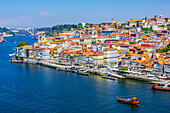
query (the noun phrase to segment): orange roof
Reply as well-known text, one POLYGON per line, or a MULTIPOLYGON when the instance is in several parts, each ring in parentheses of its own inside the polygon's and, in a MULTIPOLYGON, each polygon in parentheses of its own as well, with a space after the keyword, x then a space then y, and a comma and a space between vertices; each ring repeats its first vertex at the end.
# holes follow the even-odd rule
POLYGON ((43 43, 47 43, 47 41, 43 41, 45 42, 40 42, 43 43))
POLYGON ((63 31, 63 33, 70 33, 72 31, 63 31))
POLYGON ((55 37, 46 37, 46 40, 50 40, 55 39, 55 37))
POLYGON ((118 50, 118 53, 126 52, 124 50, 118 50))
POLYGON ((54 41, 50 42, 52 44, 57 44, 59 42, 52 42, 54 41))
POLYGON ((127 59, 130 57, 127 56, 125 56, 121 58, 127 59))
POLYGON ((62 46, 57 45, 55 48, 57 49, 61 47, 62 46))
POLYGON ((115 48, 110 48, 110 50, 118 50, 115 48))

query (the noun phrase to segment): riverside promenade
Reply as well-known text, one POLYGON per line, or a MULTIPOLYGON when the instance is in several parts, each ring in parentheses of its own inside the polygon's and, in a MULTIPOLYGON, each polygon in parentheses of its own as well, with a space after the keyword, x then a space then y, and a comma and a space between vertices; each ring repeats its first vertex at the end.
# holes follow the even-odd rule
MULTIPOLYGON (((117 72, 122 72, 117 69, 113 68, 109 69, 105 68, 88 68, 84 65, 77 66, 73 64, 70 63, 56 62, 38 61, 40 62, 36 62, 36 64, 37 64, 48 67, 61 70, 63 71, 67 71, 66 70, 74 67, 77 70, 82 69, 86 71, 90 74, 92 74, 102 76, 108 74, 110 74, 110 76, 115 77, 121 79, 132 79, 136 80, 143 81, 154 84, 155 83, 161 84, 165 84, 169 81, 167 80, 159 79, 155 77, 151 78, 146 76, 143 76, 142 73, 136 72, 131 71, 133 73, 119 74, 117 72), (116 70, 116 72, 112 72, 114 71, 112 70, 116 70)), ((35 60, 31 59, 30 60, 31 62, 35 62, 35 60)), ((126 71, 129 72, 130 72, 130 71, 126 71)))

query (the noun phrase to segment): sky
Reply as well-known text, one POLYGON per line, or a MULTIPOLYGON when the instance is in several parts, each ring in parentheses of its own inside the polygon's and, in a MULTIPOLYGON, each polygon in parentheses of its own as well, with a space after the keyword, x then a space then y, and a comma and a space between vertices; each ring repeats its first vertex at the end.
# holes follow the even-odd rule
POLYGON ((114 21, 120 22, 124 22, 129 20, 131 19, 135 19, 144 18, 145 16, 152 17, 156 14, 159 16, 162 15, 166 17, 170 17, 170 0, 0 0, 0 27, 16 28, 20 28, 47 27, 51 27, 58 24, 76 24, 84 22, 87 23, 93 23, 95 24, 105 22, 111 22, 111 19, 114 18, 114 21))

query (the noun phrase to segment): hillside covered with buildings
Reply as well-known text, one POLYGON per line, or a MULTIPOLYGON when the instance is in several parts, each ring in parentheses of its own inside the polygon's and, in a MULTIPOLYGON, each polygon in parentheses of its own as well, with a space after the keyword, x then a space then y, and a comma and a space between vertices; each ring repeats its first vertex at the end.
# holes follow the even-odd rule
POLYGON ((47 33, 43 35, 39 36, 38 42, 36 42, 32 45, 28 45, 17 47, 16 56, 27 59, 33 59, 39 61, 49 61, 54 62, 77 63, 81 65, 90 65, 94 67, 101 67, 107 65, 117 68, 125 67, 131 71, 135 71, 143 73, 148 73, 158 75, 162 74, 166 75, 170 75, 170 17, 166 17, 155 15, 154 17, 150 18, 147 17, 134 20, 132 19, 126 22, 115 22, 98 24, 92 25, 88 25, 83 23, 65 30, 60 27, 53 27, 50 35, 47 33), (56 29, 61 30, 58 33, 56 29))

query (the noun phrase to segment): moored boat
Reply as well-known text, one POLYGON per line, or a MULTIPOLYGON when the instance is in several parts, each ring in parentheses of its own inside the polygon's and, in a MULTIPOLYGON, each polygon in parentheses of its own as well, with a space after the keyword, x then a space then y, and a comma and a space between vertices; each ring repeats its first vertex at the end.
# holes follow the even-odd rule
POLYGON ((130 98, 126 98, 128 99, 116 97, 118 100, 118 102, 121 102, 133 105, 136 105, 140 103, 136 97, 130 98))
POLYGON ((170 91, 170 83, 167 83, 169 84, 165 84, 164 86, 159 86, 156 84, 155 83, 152 87, 152 89, 157 90, 170 91))
POLYGON ((15 54, 14 52, 13 54, 9 54, 9 56, 14 56, 15 54))
POLYGON ((117 80, 117 78, 109 76, 106 78, 113 80, 117 80))
POLYGON ((88 76, 88 73, 82 69, 81 69, 77 71, 77 74, 85 75, 88 76))
POLYGON ((21 60, 17 60, 13 58, 11 58, 10 62, 13 63, 23 63, 23 61, 21 60))
POLYGON ((111 74, 105 74, 107 75, 103 75, 102 78, 104 78, 112 80, 116 80, 118 79, 109 75, 111 74))

